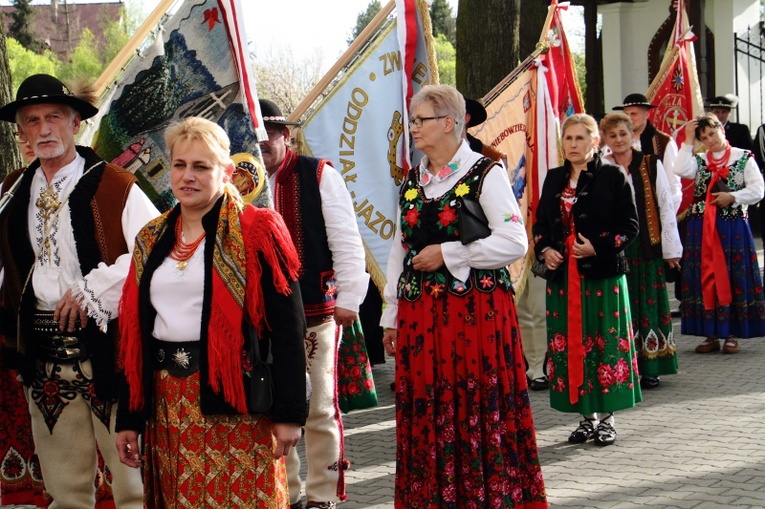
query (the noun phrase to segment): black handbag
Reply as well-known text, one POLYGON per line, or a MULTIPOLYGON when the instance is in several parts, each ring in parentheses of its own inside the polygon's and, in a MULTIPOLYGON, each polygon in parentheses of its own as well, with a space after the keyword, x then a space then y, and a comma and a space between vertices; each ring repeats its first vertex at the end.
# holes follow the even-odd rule
POLYGON ((479 202, 475 200, 463 197, 458 199, 457 205, 458 211, 458 220, 460 235, 460 240, 463 245, 466 245, 477 240, 487 237, 492 233, 488 225, 488 220, 479 202))
POLYGON ((558 273, 559 269, 552 270, 546 265, 545 261, 541 261, 536 258, 531 267, 531 272, 535 275, 549 281, 554 279, 558 273))
POLYGON ((249 373, 249 381, 248 408, 251 413, 268 413, 272 407, 274 398, 273 393, 273 386, 271 368, 268 363, 261 359, 260 350, 260 346, 257 332, 251 324, 245 322, 245 338, 248 342, 249 348, 251 348, 253 361, 252 369, 249 373))

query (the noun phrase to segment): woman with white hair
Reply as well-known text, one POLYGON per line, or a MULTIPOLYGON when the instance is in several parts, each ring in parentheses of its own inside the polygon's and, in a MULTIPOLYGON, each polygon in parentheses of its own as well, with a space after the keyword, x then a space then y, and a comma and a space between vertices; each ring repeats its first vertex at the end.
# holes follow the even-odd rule
POLYGON ((446 508, 469 507, 547 508, 546 496, 540 467, 510 278, 506 266, 525 255, 529 241, 505 169, 473 151, 462 137, 466 109, 463 97, 451 86, 425 86, 411 99, 409 127, 416 148, 425 154, 421 162, 409 172, 401 188, 397 233, 387 266, 386 305, 380 324, 387 329, 382 340, 388 354, 396 357, 397 466, 395 488, 395 508, 446 508), (485 214, 484 228, 467 225, 467 208, 485 214))

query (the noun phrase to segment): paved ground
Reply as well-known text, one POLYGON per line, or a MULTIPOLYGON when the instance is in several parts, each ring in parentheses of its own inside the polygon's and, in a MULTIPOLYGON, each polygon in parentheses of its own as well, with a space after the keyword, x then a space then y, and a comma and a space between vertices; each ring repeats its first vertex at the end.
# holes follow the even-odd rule
MULTIPOLYGON (((644 393, 644 401, 634 409, 616 413, 618 436, 615 446, 601 448, 591 444, 572 446, 565 440, 577 423, 577 416, 551 410, 546 391, 531 393, 539 449, 551 508, 608 508, 619 509, 642 508, 765 508, 765 339, 741 341, 742 349, 738 355, 702 354, 693 353, 698 338, 681 337, 677 338, 680 374, 662 378, 662 387, 644 393)), ((395 461, 394 409, 390 384, 394 372, 391 361, 374 369, 380 404, 377 408, 352 412, 345 416, 347 456, 353 463, 347 474, 349 501, 341 505, 343 509, 366 508, 392 508, 395 461)), ((679 332, 679 322, 676 318, 674 331, 679 332)))

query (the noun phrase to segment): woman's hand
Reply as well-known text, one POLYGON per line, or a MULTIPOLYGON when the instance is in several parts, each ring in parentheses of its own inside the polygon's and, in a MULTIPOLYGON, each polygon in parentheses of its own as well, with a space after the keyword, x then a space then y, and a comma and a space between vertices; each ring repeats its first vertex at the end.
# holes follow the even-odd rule
POLYGON ((391 356, 395 356, 395 350, 397 337, 397 333, 396 329, 386 329, 383 336, 382 341, 384 347, 387 355, 391 356))
POLYGON ((413 266, 415 270, 426 272, 433 272, 444 266, 444 261, 442 251, 440 244, 434 244, 425 247, 422 251, 412 258, 413 266))
POLYGON ((573 243, 573 258, 579 259, 593 256, 597 255, 594 248, 590 241, 579 233, 577 235, 577 241, 573 243))
POLYGON ((290 449, 297 446, 302 435, 302 428, 298 424, 292 423, 275 423, 273 432, 276 439, 276 447, 274 453, 274 458, 279 459, 289 453, 290 449))
POLYGON ((719 192, 715 193, 711 193, 714 198, 711 203, 719 207, 726 208, 735 202, 735 197, 731 193, 727 192, 719 192))
POLYGON ((551 248, 545 250, 542 254, 542 256, 548 269, 555 270, 563 263, 564 259, 561 253, 556 250, 551 248))
POLYGON ((668 259, 665 259, 666 262, 670 269, 679 269, 681 268, 680 263, 680 258, 672 258, 668 259))
POLYGON ((684 126, 685 136, 684 144, 693 145, 695 138, 695 131, 698 125, 698 120, 694 118, 688 121, 684 126))
POLYGON ((133 468, 139 468, 142 464, 140 453, 140 448, 138 442, 138 433, 135 431, 129 430, 119 431, 117 436, 116 445, 121 462, 126 465, 133 468))

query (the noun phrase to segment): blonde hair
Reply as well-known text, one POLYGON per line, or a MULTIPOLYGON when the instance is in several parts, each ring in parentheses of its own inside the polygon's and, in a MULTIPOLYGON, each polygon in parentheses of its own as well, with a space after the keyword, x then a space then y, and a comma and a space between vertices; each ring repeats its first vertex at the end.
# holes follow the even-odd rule
POLYGON ((224 129, 217 124, 201 117, 189 117, 181 121, 172 124, 166 129, 164 137, 171 159, 174 147, 178 142, 191 140, 203 142, 212 152, 215 158, 214 162, 223 166, 232 166, 233 162, 230 156, 230 141, 224 129))
POLYGON ((432 105, 435 116, 450 116, 454 119, 455 125, 454 133, 457 139, 461 139, 464 127, 466 110, 464 97, 454 87, 447 85, 429 85, 424 87, 413 96, 410 103, 410 111, 421 104, 428 102, 432 105))
POLYGON ((629 116, 621 112, 606 114, 600 122, 600 130, 604 135, 611 130, 617 128, 619 124, 624 123, 631 135, 634 131, 634 126, 629 116))
POLYGON ((597 123, 593 117, 587 114, 582 113, 580 114, 575 114, 565 119, 561 128, 561 138, 565 135, 566 130, 573 125, 580 124, 588 131, 592 138, 599 138, 599 131, 597 123))

